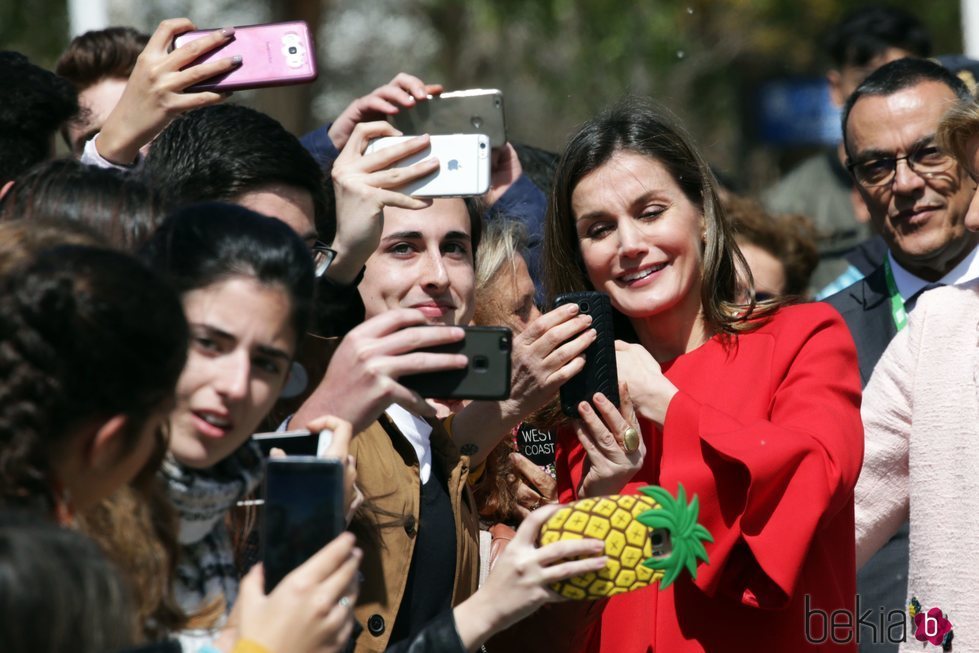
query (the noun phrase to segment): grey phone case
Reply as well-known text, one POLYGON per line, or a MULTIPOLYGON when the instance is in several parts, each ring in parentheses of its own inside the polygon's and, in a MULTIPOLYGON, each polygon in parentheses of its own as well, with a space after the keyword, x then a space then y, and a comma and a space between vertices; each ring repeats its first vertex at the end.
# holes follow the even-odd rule
POLYGON ((509 397, 511 386, 511 356, 512 336, 511 329, 504 327, 465 327, 466 337, 459 342, 427 348, 423 351, 442 353, 465 354, 470 362, 464 369, 408 375, 399 378, 399 383, 427 398, 450 399, 472 399, 501 400, 509 397))

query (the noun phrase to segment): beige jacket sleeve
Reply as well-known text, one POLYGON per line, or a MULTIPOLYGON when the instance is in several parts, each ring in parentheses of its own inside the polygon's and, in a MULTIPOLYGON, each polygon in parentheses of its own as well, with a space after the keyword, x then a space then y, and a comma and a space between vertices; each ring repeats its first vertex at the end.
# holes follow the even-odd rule
POLYGON ((861 413, 865 434, 864 460, 855 490, 856 560, 858 570, 891 538, 908 517, 909 505, 909 441, 912 423, 912 391, 922 319, 912 318, 908 326, 894 338, 880 359, 864 392, 861 413))

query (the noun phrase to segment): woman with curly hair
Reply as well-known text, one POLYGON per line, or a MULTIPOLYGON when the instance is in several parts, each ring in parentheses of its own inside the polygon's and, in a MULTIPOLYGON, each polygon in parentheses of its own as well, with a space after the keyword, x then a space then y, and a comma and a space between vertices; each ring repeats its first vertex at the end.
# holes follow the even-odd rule
POLYGON ((75 510, 88 509, 139 474, 156 449, 186 354, 188 328, 175 294, 158 276, 130 256, 103 249, 67 245, 41 252, 23 267, 8 272, 0 282, 0 488, 0 502, 9 506, 33 507, 71 524, 75 510))

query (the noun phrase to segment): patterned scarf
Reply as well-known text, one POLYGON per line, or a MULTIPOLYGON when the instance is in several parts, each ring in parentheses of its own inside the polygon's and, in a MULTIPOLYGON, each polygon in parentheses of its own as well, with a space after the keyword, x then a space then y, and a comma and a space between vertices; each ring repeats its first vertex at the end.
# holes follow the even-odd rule
POLYGON ((175 595, 182 608, 191 613, 218 596, 224 596, 227 612, 231 609, 237 596, 239 576, 235 563, 231 538, 225 523, 225 517, 238 501, 257 487, 263 475, 262 456, 257 445, 250 441, 210 469, 190 469, 168 456, 161 468, 161 473, 167 484, 167 491, 180 517, 179 541, 181 545, 181 556, 177 566, 175 585, 175 595))

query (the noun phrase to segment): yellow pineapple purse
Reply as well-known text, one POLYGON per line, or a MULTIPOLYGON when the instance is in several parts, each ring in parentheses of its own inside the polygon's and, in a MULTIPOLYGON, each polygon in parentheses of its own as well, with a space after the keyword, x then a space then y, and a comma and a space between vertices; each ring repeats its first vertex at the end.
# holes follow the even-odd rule
POLYGON ((658 581, 660 589, 668 587, 685 568, 696 579, 698 561, 709 562, 703 542, 713 542, 713 538, 704 526, 697 522, 699 506, 696 494, 687 505, 684 487, 679 485, 676 498, 659 486, 643 486, 637 495, 614 495, 580 500, 561 507, 542 527, 539 540, 541 545, 564 540, 591 538, 604 540, 608 561, 603 571, 590 573, 553 584, 551 588, 568 599, 599 599, 642 588, 658 581))

